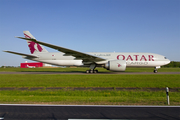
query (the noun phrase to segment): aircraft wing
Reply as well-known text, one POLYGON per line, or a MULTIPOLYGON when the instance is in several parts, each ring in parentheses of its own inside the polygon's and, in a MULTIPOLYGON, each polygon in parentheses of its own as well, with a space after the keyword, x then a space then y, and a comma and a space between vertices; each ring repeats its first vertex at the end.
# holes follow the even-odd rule
POLYGON ((39 41, 35 40, 37 39, 28 38, 20 37, 16 37, 18 38, 32 41, 48 47, 55 49, 61 52, 65 53, 64 56, 74 56, 75 58, 75 60, 83 60, 83 62, 95 62, 102 61, 106 60, 106 59, 99 57, 89 54, 73 50, 59 46, 54 45, 47 43, 39 41))
POLYGON ((35 55, 33 55, 21 53, 10 51, 3 51, 6 52, 19 55, 28 57, 37 58, 39 57, 35 55))

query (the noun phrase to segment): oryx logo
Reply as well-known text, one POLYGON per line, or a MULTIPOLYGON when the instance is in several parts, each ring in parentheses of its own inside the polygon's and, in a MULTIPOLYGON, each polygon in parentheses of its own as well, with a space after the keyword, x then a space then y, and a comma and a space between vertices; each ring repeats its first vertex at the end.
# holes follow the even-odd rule
POLYGON ((119 68, 120 67, 122 66, 118 63, 117 62, 119 68))
MULTIPOLYGON (((35 51, 41 52, 43 50, 41 46, 39 44, 32 41, 28 41, 28 45, 32 55, 35 51)), ((27 38, 31 38, 31 37, 24 33, 26 39, 27 38)))
POLYGON ((41 52, 43 50, 41 46, 38 44, 34 42, 30 41, 28 41, 28 45, 32 55, 35 51, 41 52))

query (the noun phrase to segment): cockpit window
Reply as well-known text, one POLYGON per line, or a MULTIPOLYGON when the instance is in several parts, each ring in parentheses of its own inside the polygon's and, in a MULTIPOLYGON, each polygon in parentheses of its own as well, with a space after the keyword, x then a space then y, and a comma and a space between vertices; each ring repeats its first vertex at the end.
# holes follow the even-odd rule
POLYGON ((167 59, 165 56, 164 59, 167 59))

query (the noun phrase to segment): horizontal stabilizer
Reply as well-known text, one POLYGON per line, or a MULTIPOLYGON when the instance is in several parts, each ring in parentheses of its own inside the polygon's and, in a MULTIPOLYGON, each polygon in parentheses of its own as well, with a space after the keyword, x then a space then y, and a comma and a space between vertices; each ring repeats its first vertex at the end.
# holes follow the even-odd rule
POLYGON ((26 40, 35 41, 37 40, 33 38, 29 38, 19 37, 15 37, 18 38, 26 40))
POLYGON ((27 54, 21 53, 10 51, 3 51, 6 52, 19 55, 24 56, 35 58, 38 58, 38 56, 31 54, 27 54))

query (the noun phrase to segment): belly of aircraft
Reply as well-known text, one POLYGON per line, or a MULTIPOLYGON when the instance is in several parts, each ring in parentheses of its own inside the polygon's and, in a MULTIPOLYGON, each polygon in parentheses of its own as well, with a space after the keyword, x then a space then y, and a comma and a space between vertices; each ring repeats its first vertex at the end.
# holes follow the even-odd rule
POLYGON ((82 60, 40 60, 40 62, 51 64, 59 66, 82 66, 83 64, 82 65, 82 60))

